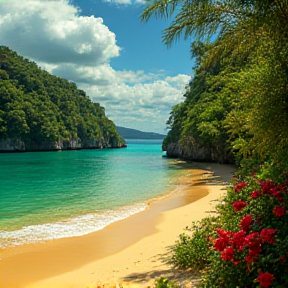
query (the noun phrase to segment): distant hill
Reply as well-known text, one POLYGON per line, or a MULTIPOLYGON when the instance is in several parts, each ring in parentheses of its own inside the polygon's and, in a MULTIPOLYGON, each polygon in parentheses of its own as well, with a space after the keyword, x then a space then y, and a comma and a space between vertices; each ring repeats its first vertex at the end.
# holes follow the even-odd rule
POLYGON ((162 134, 151 132, 145 132, 134 129, 133 129, 122 127, 117 126, 117 130, 120 136, 125 139, 163 139, 167 136, 162 134))

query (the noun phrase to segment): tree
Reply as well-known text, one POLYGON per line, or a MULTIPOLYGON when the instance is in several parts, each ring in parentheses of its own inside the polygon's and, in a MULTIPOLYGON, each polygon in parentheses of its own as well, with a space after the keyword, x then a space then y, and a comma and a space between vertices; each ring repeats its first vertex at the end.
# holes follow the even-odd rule
POLYGON ((217 140, 231 143, 223 149, 233 149, 239 158, 248 157, 254 157, 262 162, 268 160, 275 163, 282 163, 288 170, 287 145, 288 141, 287 110, 288 46, 288 1, 284 0, 265 1, 255 0, 226 0, 222 1, 206 0, 163 0, 149 1, 141 17, 143 21, 148 21, 150 17, 173 19, 172 23, 163 33, 163 42, 168 46, 182 36, 187 39, 193 36, 196 41, 192 42, 192 55, 198 59, 194 78, 185 97, 185 118, 181 126, 181 136, 179 142, 189 134, 211 146, 211 140, 217 140), (211 43, 199 45, 200 40, 211 43), (198 82, 202 74, 202 85, 198 82))

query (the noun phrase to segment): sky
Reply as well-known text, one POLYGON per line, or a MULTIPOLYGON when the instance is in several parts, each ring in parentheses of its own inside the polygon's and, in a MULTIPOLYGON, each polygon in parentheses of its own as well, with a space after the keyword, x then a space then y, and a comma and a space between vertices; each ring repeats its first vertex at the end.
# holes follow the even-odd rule
POLYGON ((162 19, 151 18, 146 24, 141 22, 140 17, 145 5, 144 0, 0 0, 0 45, 8 46, 19 54, 35 62, 42 68, 53 74, 64 78, 76 83, 78 88, 83 89, 92 100, 105 108, 106 114, 116 125, 148 132, 167 133, 166 125, 172 106, 184 100, 183 96, 185 89, 191 78, 193 62, 190 58, 190 41, 178 40, 169 50, 161 41, 161 33, 170 23, 162 19))

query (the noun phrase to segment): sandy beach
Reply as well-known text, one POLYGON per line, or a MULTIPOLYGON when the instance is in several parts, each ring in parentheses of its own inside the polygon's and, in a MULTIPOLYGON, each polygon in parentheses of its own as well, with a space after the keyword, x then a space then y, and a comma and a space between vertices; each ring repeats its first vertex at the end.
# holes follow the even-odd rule
POLYGON ((99 231, 83 236, 50 241, 43 243, 32 244, 13 247, 0 251, 0 288, 6 288, 23 287, 36 288, 109 287, 138 287, 145 287, 152 286, 156 278, 167 277, 182 283, 189 280, 190 286, 198 279, 192 272, 188 275, 174 269, 168 261, 169 250, 185 227, 190 225, 192 221, 197 221, 213 212, 218 200, 226 194, 226 185, 230 180, 236 170, 234 166, 226 165, 201 163, 194 169, 189 169, 185 175, 179 179, 177 191, 164 198, 151 202, 148 209, 123 220, 114 223, 99 231))

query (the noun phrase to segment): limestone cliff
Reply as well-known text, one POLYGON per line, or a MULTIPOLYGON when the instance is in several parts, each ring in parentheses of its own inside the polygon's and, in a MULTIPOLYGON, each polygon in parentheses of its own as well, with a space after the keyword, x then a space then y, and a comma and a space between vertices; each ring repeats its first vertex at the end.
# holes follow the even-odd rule
POLYGON ((215 150, 213 148, 201 145, 194 142, 187 143, 183 145, 178 142, 172 142, 164 144, 162 148, 166 153, 167 157, 172 158, 178 158, 195 161, 215 162, 222 163, 234 163, 234 158, 232 154, 227 154, 219 153, 215 150))
POLYGON ((39 144, 29 141, 24 141, 20 139, 14 138, 10 138, 6 139, 0 139, 0 152, 18 152, 41 151, 48 151, 69 150, 92 149, 113 148, 117 148, 126 147, 126 144, 120 143, 120 144, 113 141, 109 142, 105 141, 92 140, 94 139, 87 140, 83 143, 79 140, 72 139, 63 141, 64 140, 59 140, 54 142, 50 142, 46 141, 39 144))

